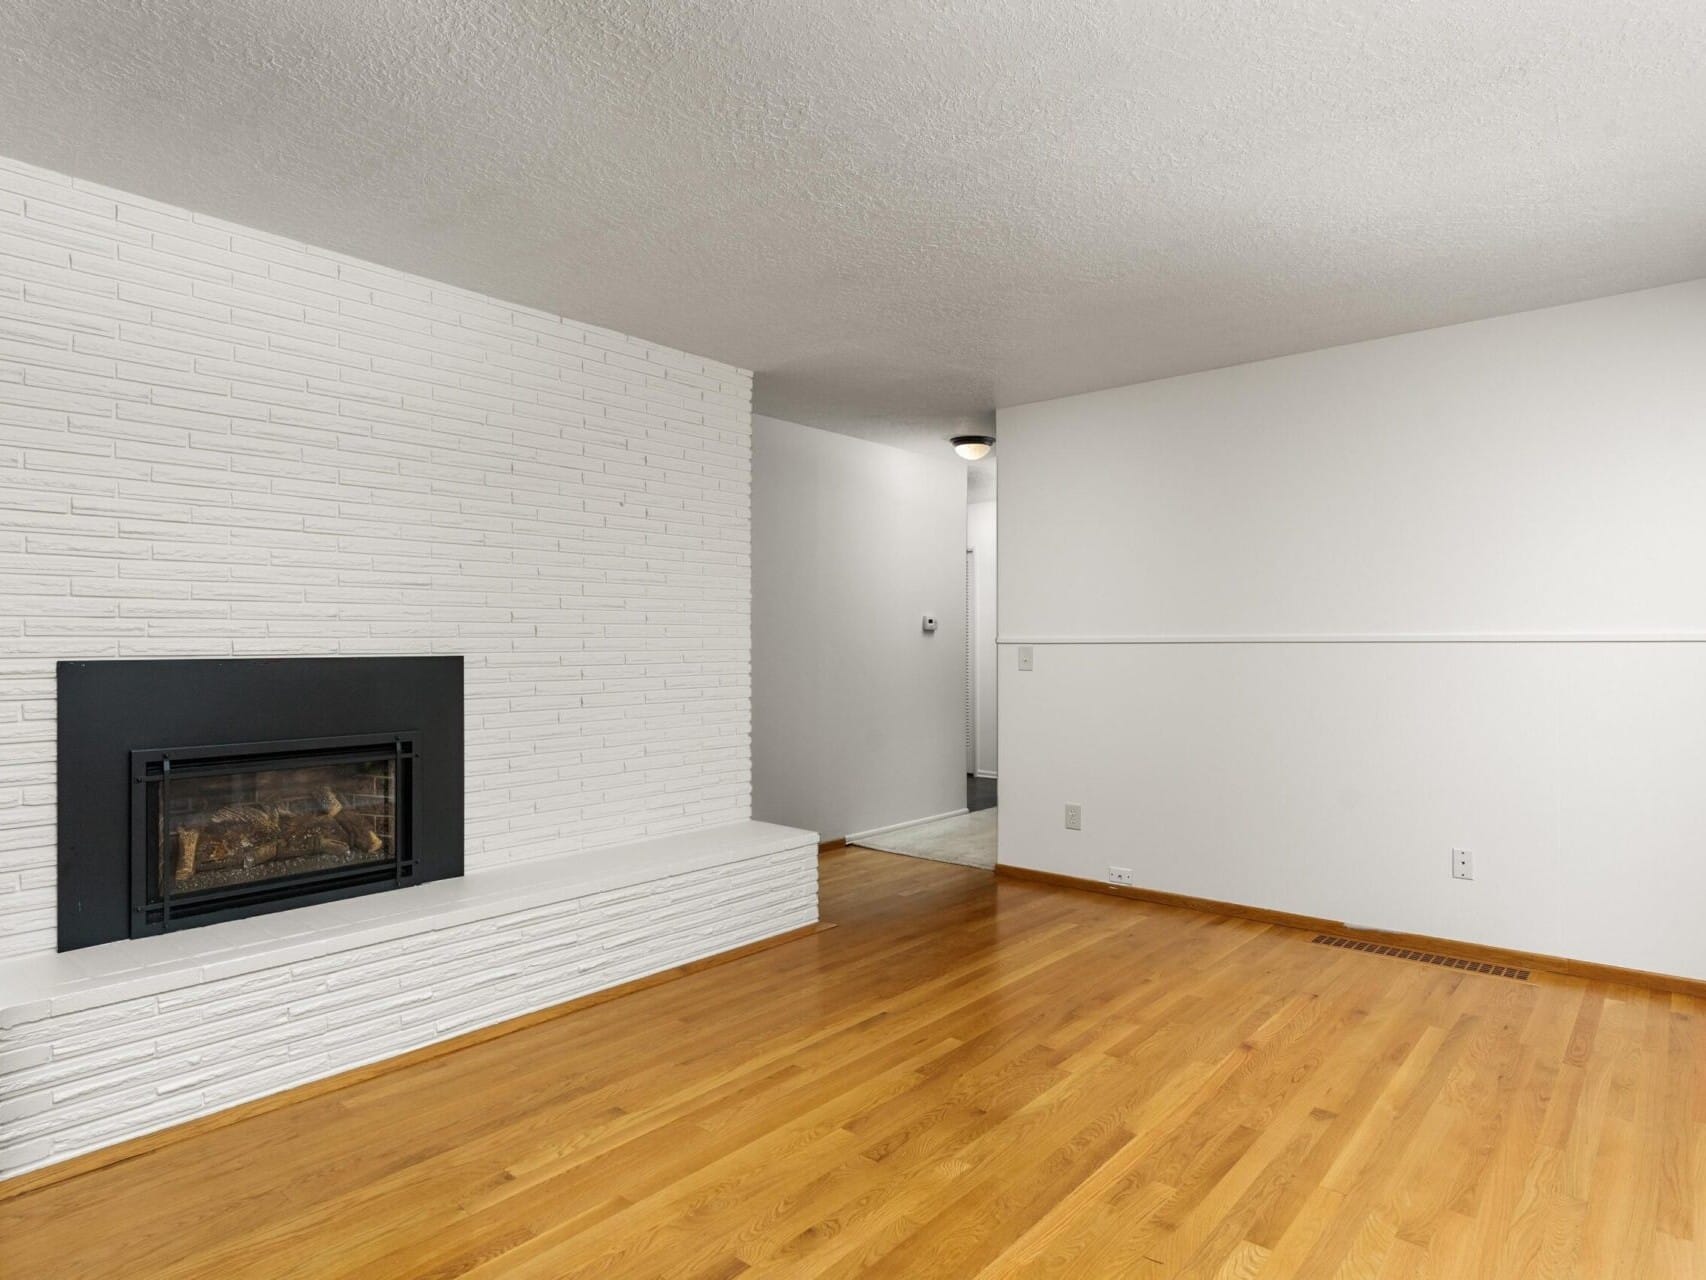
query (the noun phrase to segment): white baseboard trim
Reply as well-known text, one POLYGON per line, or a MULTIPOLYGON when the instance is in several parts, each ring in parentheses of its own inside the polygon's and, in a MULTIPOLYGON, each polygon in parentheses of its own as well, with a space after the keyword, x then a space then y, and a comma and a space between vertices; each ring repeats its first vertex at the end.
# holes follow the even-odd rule
POLYGON ((963 807, 949 811, 850 834, 845 838, 849 844, 856 844, 865 839, 948 818, 965 815, 969 812, 968 808, 963 807))

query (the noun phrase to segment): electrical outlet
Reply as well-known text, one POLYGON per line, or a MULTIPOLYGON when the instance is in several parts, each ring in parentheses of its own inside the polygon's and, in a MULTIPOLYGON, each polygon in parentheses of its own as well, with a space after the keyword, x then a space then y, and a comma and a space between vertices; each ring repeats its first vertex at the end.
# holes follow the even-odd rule
POLYGON ((1454 849, 1452 853, 1452 876, 1457 879, 1470 880, 1474 879, 1473 868, 1473 858, 1471 852, 1466 850, 1454 849))
POLYGON ((1135 885, 1135 880, 1132 868, 1109 865, 1108 870, 1108 883, 1119 885, 1135 885))
POLYGON ((1075 831, 1082 830, 1082 806, 1078 804, 1066 804, 1065 809, 1065 825, 1066 829, 1075 831))
POLYGON ((1034 648, 1029 645, 1020 645, 1017 652, 1017 670, 1022 671, 1032 671, 1034 666, 1034 648))

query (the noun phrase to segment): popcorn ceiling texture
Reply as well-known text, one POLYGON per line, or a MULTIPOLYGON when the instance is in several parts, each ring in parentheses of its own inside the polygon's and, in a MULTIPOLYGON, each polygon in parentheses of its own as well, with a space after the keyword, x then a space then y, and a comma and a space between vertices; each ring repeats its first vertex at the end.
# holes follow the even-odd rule
POLYGON ((750 376, 744 371, 8 161, 0 161, 0 957, 52 952, 55 908, 55 661, 111 657, 465 653, 468 871, 741 820, 749 817, 750 376))
POLYGON ((1322 0, 982 0, 978 3, 622 0, 225 0, 13 0, 0 7, 0 152, 757 370, 760 412, 900 440, 934 436, 991 408, 1705 276, 1706 8, 1696 0, 1433 0, 1411 5, 1322 0))

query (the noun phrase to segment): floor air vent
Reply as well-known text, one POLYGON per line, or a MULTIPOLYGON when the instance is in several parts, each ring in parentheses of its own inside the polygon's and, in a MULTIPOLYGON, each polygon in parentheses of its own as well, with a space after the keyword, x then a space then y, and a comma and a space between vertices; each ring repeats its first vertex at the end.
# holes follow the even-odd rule
POLYGON ((1530 971, 1507 966, 1476 961, 1435 953, 1419 951, 1320 933, 1312 939, 1316 944, 1398 958, 1471 972, 1526 981, 1530 976, 1530 971))

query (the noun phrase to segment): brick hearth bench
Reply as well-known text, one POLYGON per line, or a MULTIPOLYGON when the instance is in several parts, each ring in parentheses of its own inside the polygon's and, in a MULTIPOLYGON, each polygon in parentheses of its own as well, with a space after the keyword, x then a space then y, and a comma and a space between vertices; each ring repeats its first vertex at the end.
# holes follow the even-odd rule
POLYGON ((817 921, 816 834, 770 824, 747 822, 507 866, 419 887, 50 956, 0 962, 0 1179, 806 926, 817 921))

